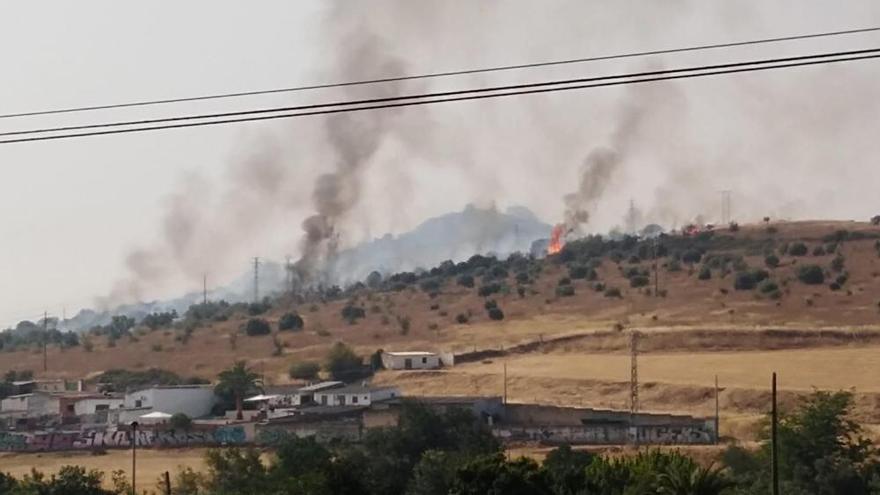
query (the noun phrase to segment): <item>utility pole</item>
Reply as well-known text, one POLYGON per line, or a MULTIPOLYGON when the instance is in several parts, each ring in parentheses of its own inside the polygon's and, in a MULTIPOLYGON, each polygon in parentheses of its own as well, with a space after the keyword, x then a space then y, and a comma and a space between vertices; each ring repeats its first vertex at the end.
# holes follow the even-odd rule
POLYGON ((714 420, 715 434, 715 443, 718 444, 720 436, 720 417, 719 398, 719 394, 718 377, 716 373, 715 378, 715 416, 714 420))
POLYGON ((203 274, 203 306, 207 305, 207 273, 203 274))
POLYGON ((46 372, 47 370, 47 354, 48 332, 48 313, 44 311, 44 317, 43 324, 44 322, 43 345, 43 371, 46 372))
POLYGON ((293 267, 291 261, 291 257, 289 254, 286 258, 285 271, 286 269, 286 287, 289 293, 293 294, 293 267))
POLYGON ((132 494, 136 495, 136 450, 138 422, 136 420, 130 424, 131 430, 132 459, 132 471, 131 475, 132 479, 132 494))
POLYGON ((722 223, 725 225, 729 224, 732 220, 731 211, 731 190, 721 190, 722 202, 722 223))
POLYGON ((253 257, 254 281, 254 301, 255 303, 259 302, 259 269, 260 261, 259 257, 253 257))
POLYGON ((652 244, 653 246, 653 260, 654 282, 654 298, 659 297, 659 278, 658 271, 657 250, 657 246, 658 242, 656 237, 655 237, 652 244))
POLYGON ((772 389, 771 396, 772 400, 771 419, 771 469, 772 491, 772 495, 779 495, 778 451, 778 443, 777 430, 778 422, 777 399, 777 375, 773 371, 772 378, 772 389))
POLYGON ((506 360, 503 365, 503 404, 506 405, 507 403, 507 365, 506 360))
POLYGON ((638 372, 638 343, 640 335, 638 331, 633 330, 631 333, 631 369, 630 392, 630 425, 634 432, 633 442, 638 445, 638 436, 637 417, 639 410, 639 395, 638 372))

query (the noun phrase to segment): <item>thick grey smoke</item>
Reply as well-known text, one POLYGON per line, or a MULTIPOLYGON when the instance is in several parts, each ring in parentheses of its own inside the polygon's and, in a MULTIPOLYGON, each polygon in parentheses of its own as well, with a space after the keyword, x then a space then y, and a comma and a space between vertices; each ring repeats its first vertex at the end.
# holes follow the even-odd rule
MULTIPOLYGON (((362 174, 388 134, 392 132, 398 111, 388 110, 331 115, 324 124, 327 140, 332 148, 333 171, 318 176, 311 197, 316 212, 302 222, 301 256, 295 267, 301 283, 306 285, 321 281, 323 269, 333 262, 338 249, 341 223, 361 199, 362 174)), ((340 54, 341 80, 373 79, 405 74, 405 66, 401 60, 391 55, 388 47, 373 33, 359 28, 347 36, 345 45, 354 48, 340 54)), ((402 93, 405 84, 396 82, 366 87, 349 86, 345 94, 350 99, 387 97, 402 93)))
MULTIPOLYGON (((223 180, 213 183, 193 176, 171 196, 158 240, 129 256, 130 273, 117 292, 137 298, 172 280, 200 283, 202 273, 241 270, 254 254, 299 256, 302 276, 320 280, 337 252, 386 233, 402 234, 429 217, 460 210, 467 203, 527 206, 545 221, 576 223, 583 232, 606 232, 621 223, 633 198, 645 222, 679 227, 699 215, 718 221, 721 190, 733 190, 733 217, 741 222, 763 218, 868 218, 878 207, 870 202, 880 178, 880 141, 875 137, 880 109, 880 67, 872 61, 849 64, 569 92, 312 118, 263 129, 272 138, 246 139, 223 180)), ((679 0, 674 3, 639 4, 581 1, 513 2, 491 7, 479 2, 378 0, 338 4, 323 23, 314 22, 314 51, 328 61, 327 73, 303 75, 305 80, 336 81, 580 57, 831 30, 880 18, 880 3, 855 2, 846 10, 814 0, 741 3, 734 7, 720 3, 679 0), (792 18, 790 11, 813 13, 792 18)), ((331 95, 360 98, 426 90, 436 91, 638 71, 647 67, 677 67, 863 47, 877 38, 852 38, 749 48, 423 81, 418 86, 395 84, 361 86, 331 95)))

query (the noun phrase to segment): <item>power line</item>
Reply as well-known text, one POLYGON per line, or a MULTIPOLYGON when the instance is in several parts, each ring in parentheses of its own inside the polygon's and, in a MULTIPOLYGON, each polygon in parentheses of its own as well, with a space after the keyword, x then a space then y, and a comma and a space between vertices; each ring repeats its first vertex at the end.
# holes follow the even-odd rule
MULTIPOLYGON (((571 84, 570 80, 530 84, 534 89, 503 92, 504 88, 483 88, 449 93, 465 94, 469 95, 445 98, 425 99, 434 97, 438 94, 409 95, 376 100, 400 100, 419 99, 415 101, 364 106, 362 101, 341 102, 305 106, 309 107, 326 107, 339 106, 343 107, 295 113, 280 113, 288 110, 282 108, 250 111, 245 113, 277 113, 273 115, 264 115, 229 119, 179 123, 154 126, 74 133, 0 140, 0 145, 7 144, 139 132, 280 119, 361 111, 425 105, 439 103, 474 100, 582 89, 671 80, 769 70, 880 58, 880 49, 863 50, 774 60, 802 60, 795 62, 771 65, 774 59, 713 66, 705 66, 665 71, 656 71, 656 73, 679 73, 675 75, 664 75, 653 77, 640 77, 647 73, 590 78, 586 80, 626 79, 599 83, 571 85, 556 87, 562 84, 571 84), (737 67, 729 69, 715 70, 719 67, 737 67), (859 53, 866 53, 869 55, 851 56, 859 53), (702 71, 694 73, 680 73, 702 71)), ((191 119, 204 119, 210 117, 204 116, 190 116, 191 119)), ((100 127, 111 127, 116 124, 94 124, 100 127)), ((36 130, 29 133, 47 132, 36 130)))
POLYGON ((8 136, 104 128, 122 127, 186 121, 225 118, 274 113, 313 110, 343 106, 370 105, 418 99, 452 97, 467 94, 475 94, 528 89, 552 86, 559 86, 627 78, 649 77, 706 70, 716 70, 755 65, 773 64, 787 62, 874 53, 880 51, 876 48, 843 52, 835 52, 782 58, 753 60, 751 61, 660 70, 633 73, 558 80, 481 88, 364 99, 311 104, 207 114, 185 115, 181 116, 92 124, 0 132, 0 136, 8 136))
POLYGON ((654 50, 581 58, 491 67, 487 68, 469 69, 412 75, 360 80, 337 83, 328 83, 261 90, 235 92, 189 97, 173 98, 101 105, 86 106, 5 114, 0 115, 0 119, 31 116, 80 112, 110 109, 148 106, 165 104, 263 95, 374 84, 475 74, 488 73, 593 62, 598 61, 687 52, 744 46, 866 33, 880 31, 880 27, 854 29, 733 42, 701 45, 679 48, 654 50))

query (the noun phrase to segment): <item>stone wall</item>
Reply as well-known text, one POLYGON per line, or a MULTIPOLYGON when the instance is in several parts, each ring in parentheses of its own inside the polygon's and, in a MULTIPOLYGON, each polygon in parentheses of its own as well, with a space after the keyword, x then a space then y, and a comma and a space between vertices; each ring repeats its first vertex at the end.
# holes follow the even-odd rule
MULTIPOLYGON (((56 432, 34 433, 0 432, 0 451, 38 452, 42 451, 85 450, 103 448, 132 448, 132 432, 122 430, 101 430, 96 431, 56 432)), ((137 431, 134 439, 139 447, 149 448, 156 447, 176 447, 218 445, 234 445, 247 443, 249 439, 245 427, 238 425, 186 432, 154 431, 149 430, 137 431)))

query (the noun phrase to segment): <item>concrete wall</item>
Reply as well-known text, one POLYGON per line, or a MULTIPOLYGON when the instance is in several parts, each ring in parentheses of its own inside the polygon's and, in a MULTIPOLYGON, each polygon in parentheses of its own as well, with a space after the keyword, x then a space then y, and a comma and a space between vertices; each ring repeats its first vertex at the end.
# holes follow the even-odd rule
POLYGON ((107 410, 121 408, 124 404, 124 399, 120 398, 111 398, 90 398, 77 400, 74 405, 74 411, 76 416, 93 415, 96 413, 98 406, 107 406, 107 410))
POLYGON ((20 412, 29 417, 36 417, 54 415, 60 414, 60 408, 59 399, 44 393, 36 392, 23 396, 6 398, 0 401, 0 411, 7 412, 20 412))
MULTIPOLYGON (((99 430, 101 431, 34 433, 14 433, 0 432, 0 451, 38 452, 43 451, 84 450, 100 448, 130 448, 132 444, 132 435, 130 431, 114 430, 99 430)), ((188 432, 154 431, 145 430, 136 432, 135 440, 139 447, 179 447, 209 445, 228 445, 248 443, 253 440, 253 431, 249 435, 245 426, 235 425, 188 432)))
POLYGON ((363 432, 363 428, 360 420, 344 419, 315 422, 294 423, 283 425, 257 425, 255 437, 255 442, 260 445, 275 445, 292 435, 302 438, 313 437, 317 440, 323 442, 338 440, 357 441, 361 439, 363 432))
POLYGON ((331 389, 319 392, 315 394, 315 402, 320 405, 335 406, 351 405, 364 406, 377 402, 401 396, 398 388, 394 387, 387 388, 376 389, 355 393, 331 389))
POLYGON ((711 444, 715 440, 713 425, 709 424, 686 426, 648 426, 630 427, 623 425, 585 426, 566 426, 526 427, 506 426, 493 428, 493 434, 501 440, 518 442, 527 441, 553 445, 566 444, 615 444, 634 443, 636 434, 640 445, 680 445, 711 444))

